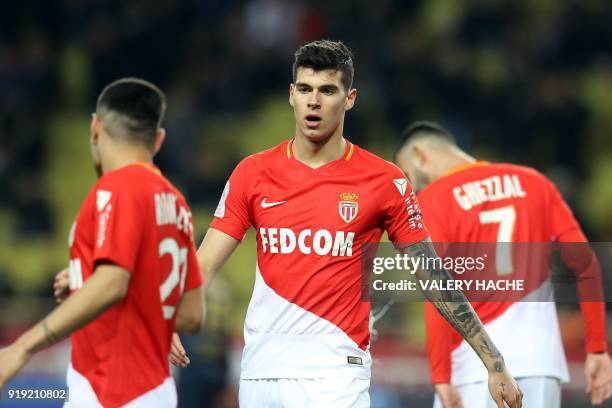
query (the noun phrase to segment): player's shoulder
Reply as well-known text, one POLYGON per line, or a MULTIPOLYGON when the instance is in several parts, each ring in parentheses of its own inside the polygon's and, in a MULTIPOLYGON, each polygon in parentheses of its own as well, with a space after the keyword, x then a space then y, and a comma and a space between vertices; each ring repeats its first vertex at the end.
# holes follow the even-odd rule
POLYGON ((168 180, 163 175, 160 170, 152 165, 132 164, 104 174, 97 182, 95 188, 98 190, 104 190, 117 192, 125 196, 133 197, 144 196, 148 197, 157 192, 170 192, 175 193, 177 197, 184 198, 178 189, 168 180))
POLYGON ((171 182, 154 166, 144 166, 135 164, 126 166, 111 172, 105 173, 98 181, 94 187, 93 192, 97 200, 111 196, 122 197, 146 207, 157 199, 163 199, 165 194, 172 194, 180 205, 189 208, 186 198, 178 188, 171 182))
POLYGON ((356 162, 366 171, 370 172, 374 176, 389 176, 397 178, 405 178, 403 171, 398 166, 391 162, 382 158, 379 156, 367 150, 356 145, 354 145, 354 151, 353 156, 356 162))
POLYGON ((546 184, 550 184, 550 180, 542 173, 536 169, 528 166, 510 163, 494 163, 490 165, 500 173, 509 173, 518 175, 522 178, 527 178, 534 182, 546 184))
POLYGON ((130 164, 120 168, 103 174, 96 183, 99 188, 109 188, 126 190, 137 191, 141 189, 146 184, 145 181, 151 179, 151 175, 155 172, 159 175, 159 171, 150 166, 150 169, 141 164, 130 164))
POLYGON ((453 180, 449 177, 435 180, 421 189, 418 193, 418 199, 425 208, 438 204, 447 203, 451 200, 440 198, 447 198, 452 189, 455 184, 453 180))
POLYGON ((252 171, 265 166, 273 165, 288 154, 288 148, 289 140, 286 140, 273 147, 247 156, 237 164, 236 169, 239 169, 243 171, 252 171))
POLYGON ((531 167, 523 165, 510 163, 493 163, 481 162, 485 165, 477 165, 449 174, 434 181, 420 191, 418 195, 420 202, 429 204, 446 202, 441 197, 447 197, 452 194, 455 188, 470 182, 496 176, 515 175, 519 177, 524 186, 531 186, 532 191, 539 191, 545 194, 550 191, 553 184, 546 176, 539 171, 531 167))

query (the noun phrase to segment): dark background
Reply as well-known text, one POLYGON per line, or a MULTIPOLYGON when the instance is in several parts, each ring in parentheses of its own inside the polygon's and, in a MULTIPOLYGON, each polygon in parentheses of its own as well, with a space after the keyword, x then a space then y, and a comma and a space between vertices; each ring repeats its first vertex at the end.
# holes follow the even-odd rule
MULTIPOLYGON (((0 342, 8 341, 49 310, 51 277, 67 263, 66 235, 82 200, 95 179, 88 153, 88 127, 96 96, 106 83, 123 76, 137 76, 156 82, 168 95, 167 142, 156 160, 163 173, 180 187, 195 210, 196 230, 202 235, 230 171, 241 158, 292 137, 294 120, 287 99, 293 53, 301 43, 321 38, 340 39, 354 50, 358 105, 347 116, 345 134, 352 141, 389 159, 397 143, 399 132, 414 119, 437 120, 454 132, 463 148, 482 159, 520 163, 536 167, 555 181, 593 241, 609 241, 612 234, 612 135, 612 9, 605 0, 528 0, 524 1, 468 0, 391 1, 387 0, 327 1, 256 0, 252 1, 195 0, 119 1, 54 0, 5 2, 0 13, 0 304, 0 342)), ((430 399, 424 355, 421 304, 405 304, 391 311, 383 326, 380 355, 390 355, 382 371, 395 373, 392 380, 381 374, 381 386, 390 387, 381 406, 393 406, 393 398, 430 399)), ((238 356, 224 364, 226 343, 239 353, 243 317, 253 281, 254 241, 251 235, 220 276, 218 324, 209 324, 211 333, 196 341, 214 360, 212 371, 224 376, 238 356)), ((580 317, 572 307, 564 306, 560 317, 565 342, 575 375, 566 389, 566 400, 586 407, 581 384, 582 339, 580 317)), ((50 352, 48 365, 34 364, 34 374, 62 375, 60 359, 50 352)), ((232 386, 224 402, 232 406, 232 386)))

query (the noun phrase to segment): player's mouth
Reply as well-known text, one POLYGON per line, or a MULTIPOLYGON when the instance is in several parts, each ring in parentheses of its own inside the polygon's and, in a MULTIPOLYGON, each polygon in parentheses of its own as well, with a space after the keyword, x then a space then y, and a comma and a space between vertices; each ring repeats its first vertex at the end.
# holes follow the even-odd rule
POLYGON ((308 128, 313 129, 317 128, 320 124, 322 120, 323 119, 319 116, 315 114, 308 114, 310 115, 306 115, 304 122, 308 128))

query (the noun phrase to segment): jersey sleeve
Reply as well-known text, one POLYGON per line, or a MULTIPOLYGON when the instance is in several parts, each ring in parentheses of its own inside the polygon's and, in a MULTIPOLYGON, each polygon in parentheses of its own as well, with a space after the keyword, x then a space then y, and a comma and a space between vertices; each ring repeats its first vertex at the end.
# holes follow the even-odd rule
POLYGON ((125 269, 130 273, 134 273, 145 227, 145 216, 148 212, 146 201, 139 194, 139 189, 131 188, 129 183, 115 177, 110 179, 100 178, 95 191, 95 201, 96 209, 93 260, 94 265, 102 261, 112 263, 125 269))
POLYGON ((404 245, 418 242, 426 239, 429 235, 425 227, 416 195, 406 177, 396 166, 384 182, 380 195, 381 202, 384 207, 383 225, 389 237, 390 241, 397 245, 400 244, 404 245))
POLYGON ((575 218, 571 210, 553 183, 548 181, 551 200, 551 211, 553 235, 559 246, 559 250, 564 261, 577 277, 581 311, 584 322, 586 342, 585 347, 587 352, 594 353, 607 351, 606 316, 600 266, 596 257, 592 252, 587 239, 575 218))
POLYGON ((556 241, 563 240, 563 235, 568 233, 572 235, 581 229, 571 210, 557 189, 552 182, 546 180, 548 185, 550 200, 550 207, 552 234, 556 241))
POLYGON ((251 225, 248 208, 247 179, 248 174, 247 169, 249 157, 238 164, 234 170, 226 184, 214 215, 214 219, 209 226, 227 234, 241 242, 247 230, 251 225))
POLYGON ((454 330, 450 325, 430 302, 425 302, 425 318, 426 330, 427 348, 430 372, 430 379, 432 384, 447 383, 451 383, 451 367, 452 336, 454 330))

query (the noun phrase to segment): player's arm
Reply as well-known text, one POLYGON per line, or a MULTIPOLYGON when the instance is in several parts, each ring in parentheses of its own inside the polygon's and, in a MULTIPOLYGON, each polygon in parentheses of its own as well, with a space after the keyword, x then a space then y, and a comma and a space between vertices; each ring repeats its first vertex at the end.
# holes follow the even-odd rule
POLYGON ((252 157, 247 157, 238 164, 232 173, 224 189, 213 219, 197 253, 198 263, 203 276, 205 290, 208 288, 214 276, 222 267, 242 240, 246 232, 251 226, 251 215, 252 211, 249 203, 250 195, 248 181, 257 170, 253 166, 252 157))
MULTIPOLYGON (((214 215, 215 217, 202 242, 196 254, 198 264, 203 277, 204 296, 215 275, 223 266, 239 244, 250 224, 249 216, 247 187, 245 181, 249 173, 247 169, 249 159, 247 158, 240 163, 233 172, 225 187, 219 203, 214 215)), ((174 335, 172 340, 170 360, 175 366, 184 367, 190 362, 178 336, 174 335)))
POLYGON ((453 329, 432 304, 426 301, 425 308, 425 320, 428 355, 431 381, 434 386, 435 391, 438 395, 444 408, 463 408, 461 397, 456 387, 451 382, 451 340, 453 333, 453 329))
MULTIPOLYGON (((198 263, 203 277, 204 289, 200 299, 204 299, 205 305, 205 293, 211 282, 214 276, 223 266, 240 243, 237 239, 215 228, 209 228, 197 252, 198 263)), ((186 367, 189 363, 189 359, 178 335, 174 335, 172 341, 170 360, 173 364, 179 367, 186 367)), ((179 317, 177 317, 176 328, 180 333, 180 326, 179 317)))
POLYGON ((586 237, 571 210, 553 183, 547 180, 550 196, 551 208, 549 212, 553 231, 559 252, 564 262, 573 272, 576 276, 578 293, 580 300, 580 306, 584 321, 587 357, 585 363, 586 391, 591 394, 591 402, 595 405, 599 405, 612 396, 612 361, 607 349, 605 297, 603 290, 600 265, 595 254, 590 246, 586 237))
POLYGON ((201 286, 182 293, 182 296, 178 308, 175 326, 175 331, 182 334, 194 335, 200 331, 204 320, 205 311, 203 301, 203 292, 201 286))
MULTIPOLYGON (((455 290, 445 290, 429 289, 423 291, 426 298, 435 306, 438 311, 473 348, 489 372, 489 387, 491 394, 499 407, 503 407, 503 400, 511 407, 522 407, 522 394, 515 381, 507 370, 503 357, 486 332, 479 318, 462 292, 455 290)), ((411 257, 428 259, 437 258, 437 255, 430 239, 428 238, 422 241, 404 248, 403 251, 411 257)), ((417 280, 426 281, 432 280, 439 281, 447 281, 452 279, 449 273, 443 268, 421 269, 416 271, 417 280)), ((437 262, 431 262, 434 266, 437 262)))
MULTIPOLYGON (((427 347, 430 371, 430 378, 435 390, 441 401, 443 408, 463 408, 461 396, 457 388, 451 382, 452 360, 452 345, 453 329, 431 303, 425 302, 425 320, 427 347)), ((438 201, 432 200, 430 196, 424 196, 420 195, 422 214, 427 226, 432 241, 436 242, 438 251, 444 251, 445 244, 451 240, 446 236, 449 225, 448 219, 443 223, 439 214, 444 214, 444 210, 440 209, 438 201)))
POLYGON ((38 324, 19 337, 13 344, 0 351, 0 390, 29 360, 33 354, 61 340, 76 330, 86 325, 114 304, 120 301, 126 296, 131 273, 123 268, 112 264, 99 264, 90 278, 86 280, 82 288, 74 293, 38 324))
POLYGON ((208 288, 214 276, 222 267, 240 243, 240 241, 229 235, 215 228, 209 228, 197 252, 198 263, 203 276, 204 287, 208 288))

